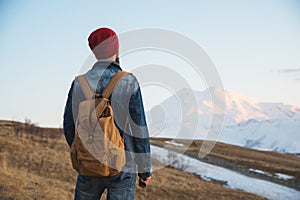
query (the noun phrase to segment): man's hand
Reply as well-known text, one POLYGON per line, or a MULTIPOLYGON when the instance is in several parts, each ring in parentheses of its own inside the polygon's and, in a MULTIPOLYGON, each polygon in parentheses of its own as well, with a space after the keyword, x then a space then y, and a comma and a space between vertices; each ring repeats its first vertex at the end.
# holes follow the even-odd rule
POLYGON ((139 186, 143 188, 147 186, 150 182, 151 181, 151 177, 147 177, 146 179, 139 178, 139 186))

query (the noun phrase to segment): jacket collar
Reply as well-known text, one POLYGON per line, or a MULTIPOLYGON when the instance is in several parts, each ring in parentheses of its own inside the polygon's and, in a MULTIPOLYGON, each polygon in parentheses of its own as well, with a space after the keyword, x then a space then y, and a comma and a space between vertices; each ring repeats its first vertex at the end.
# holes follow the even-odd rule
POLYGON ((102 60, 99 60, 96 62, 92 68, 93 69, 98 68, 102 68, 115 67, 120 68, 118 69, 122 70, 120 66, 117 62, 110 60, 100 59, 102 60))

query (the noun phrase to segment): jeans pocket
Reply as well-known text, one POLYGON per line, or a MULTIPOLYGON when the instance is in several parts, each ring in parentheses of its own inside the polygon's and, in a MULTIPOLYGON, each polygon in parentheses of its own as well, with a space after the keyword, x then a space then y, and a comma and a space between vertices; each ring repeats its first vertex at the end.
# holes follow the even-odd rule
POLYGON ((77 178, 77 182, 84 184, 86 183, 86 181, 85 177, 79 174, 77 178))
POLYGON ((118 178, 114 180, 112 184, 111 183, 112 188, 119 190, 126 189, 128 189, 132 187, 133 186, 135 186, 135 174, 133 173, 123 172, 119 172, 121 173, 123 173, 119 175, 121 176, 118 176, 118 178))

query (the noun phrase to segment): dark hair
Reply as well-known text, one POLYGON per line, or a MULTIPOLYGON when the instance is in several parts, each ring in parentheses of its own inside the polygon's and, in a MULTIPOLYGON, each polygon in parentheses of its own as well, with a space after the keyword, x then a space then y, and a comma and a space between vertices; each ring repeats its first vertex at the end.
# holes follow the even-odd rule
POLYGON ((118 54, 115 61, 116 62, 120 65, 120 61, 119 56, 118 54))

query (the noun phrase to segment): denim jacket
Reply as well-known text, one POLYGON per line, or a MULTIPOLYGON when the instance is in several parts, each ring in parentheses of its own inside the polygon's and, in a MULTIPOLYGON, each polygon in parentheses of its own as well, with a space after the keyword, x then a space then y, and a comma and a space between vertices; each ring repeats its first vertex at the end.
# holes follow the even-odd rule
MULTIPOLYGON (((114 114, 115 123, 124 139, 126 155, 126 163, 122 171, 136 172, 136 164, 138 167, 138 173, 141 178, 145 178, 151 176, 151 160, 149 136, 140 88, 137 80, 135 76, 131 74, 128 74, 121 80, 111 95, 110 99, 114 114)), ((66 139, 70 147, 74 139, 75 129, 75 123, 77 116, 79 103, 85 99, 83 93, 76 80, 73 80, 70 91, 69 91, 64 113, 63 126, 66 139)), ((100 60, 95 63, 92 69, 88 71, 85 75, 91 87, 96 94, 101 94, 113 75, 121 69, 118 63, 107 60, 100 60)))

